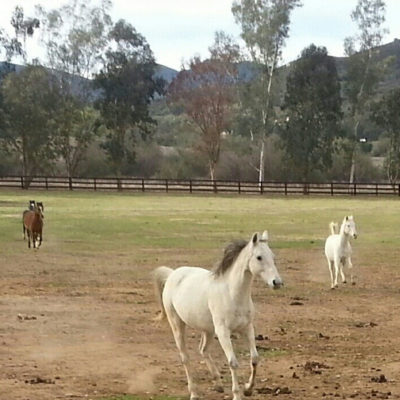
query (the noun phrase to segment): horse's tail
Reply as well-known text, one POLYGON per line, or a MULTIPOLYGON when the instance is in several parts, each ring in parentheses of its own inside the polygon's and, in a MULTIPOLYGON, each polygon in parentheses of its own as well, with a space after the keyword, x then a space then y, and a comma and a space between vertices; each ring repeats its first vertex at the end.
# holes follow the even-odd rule
POLYGON ((160 313, 159 319, 162 320, 164 319, 166 315, 165 310, 162 299, 162 295, 166 281, 169 276, 173 271, 173 269, 163 266, 156 268, 153 273, 154 284, 156 297, 159 304, 161 311, 161 315, 160 313))
POLYGON ((331 222, 329 225, 331 235, 336 234, 340 233, 339 232, 339 228, 338 223, 334 222, 331 222))

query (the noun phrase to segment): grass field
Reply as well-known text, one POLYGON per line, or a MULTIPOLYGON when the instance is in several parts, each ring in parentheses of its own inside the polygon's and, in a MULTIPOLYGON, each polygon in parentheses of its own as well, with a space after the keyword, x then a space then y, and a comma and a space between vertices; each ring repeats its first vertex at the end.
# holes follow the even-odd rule
MULTIPOLYGON (((147 399, 164 400, 180 399, 185 393, 183 374, 168 327, 148 328, 145 323, 156 311, 149 279, 151 269, 159 265, 197 265, 209 268, 221 257, 223 247, 232 239, 240 237, 249 239, 254 231, 269 230, 270 246, 277 255, 277 265, 286 282, 286 288, 278 292, 268 292, 267 304, 260 284, 255 289, 255 298, 263 311, 271 301, 275 306, 271 316, 260 314, 258 323, 272 336, 270 347, 261 350, 262 356, 272 362, 269 373, 276 368, 275 384, 290 386, 295 398, 304 399, 321 398, 323 392, 349 396, 358 390, 359 398, 369 398, 362 384, 351 386, 365 371, 379 364, 383 351, 394 345, 385 334, 396 330, 400 325, 382 314, 386 304, 400 300, 398 269, 400 234, 400 200, 396 198, 333 198, 303 197, 289 198, 192 196, 71 192, 0 191, 0 262, 1 266, 0 337, 5 343, 0 349, 0 356, 9 357, 0 374, 0 396, 7 394, 9 399, 55 399, 71 392, 79 398, 131 400, 147 399), (330 221, 340 221, 347 214, 354 214, 359 237, 354 243, 354 262, 359 285, 329 292, 329 275, 323 253, 323 245, 330 221), (283 370, 318 354, 333 367, 332 374, 339 375, 340 364, 351 368, 346 390, 337 390, 324 370, 323 377, 327 382, 310 383, 308 375, 295 381, 283 370), (43 201, 45 206, 44 243, 38 251, 30 250, 22 239, 21 216, 30 199, 43 201), (52 368, 62 374, 60 385, 26 385, 26 379, 39 374, 49 376, 52 368), (364 337, 365 331, 349 329, 354 321, 373 320, 382 325, 364 337), (126 370, 132 369, 138 377, 143 364, 151 379, 146 388, 134 383, 126 370), (303 333, 312 331, 330 333, 329 347, 315 343, 315 337, 303 333), (287 306, 294 297, 304 299, 306 306, 299 311, 287 306), (15 316, 23 313, 38 317, 32 324, 18 321, 15 316), (166 354, 162 344, 154 349, 150 342, 167 339, 166 354), (344 333, 331 329, 332 318, 344 333), (345 344, 346 358, 336 356, 345 344), (376 338, 380 338, 380 350, 373 350, 376 338), (364 353, 365 363, 357 356, 364 353)), ((398 358, 386 356, 385 364, 392 364, 398 358)), ((390 315, 398 311, 397 305, 390 308, 390 315)), ((261 372, 260 382, 268 380, 261 372)), ((211 398, 224 399, 213 394, 211 398)))

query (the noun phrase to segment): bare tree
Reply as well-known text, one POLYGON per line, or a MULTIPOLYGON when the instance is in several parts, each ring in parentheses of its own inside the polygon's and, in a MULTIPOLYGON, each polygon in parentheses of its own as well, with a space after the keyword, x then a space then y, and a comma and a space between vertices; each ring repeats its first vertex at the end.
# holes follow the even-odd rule
POLYGON ((192 58, 189 63, 189 69, 180 71, 170 87, 168 93, 168 102, 181 107, 201 132, 201 150, 207 155, 210 178, 215 180, 215 169, 219 159, 221 147, 221 135, 230 128, 232 106, 235 98, 235 86, 237 75, 237 61, 239 54, 238 48, 229 37, 217 32, 214 45, 210 48, 211 58, 203 61, 198 57, 192 58))

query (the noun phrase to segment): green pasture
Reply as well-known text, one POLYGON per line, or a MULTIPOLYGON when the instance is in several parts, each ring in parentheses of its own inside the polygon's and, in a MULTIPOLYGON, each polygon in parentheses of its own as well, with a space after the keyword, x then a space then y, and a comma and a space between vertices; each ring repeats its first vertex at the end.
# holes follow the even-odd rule
POLYGON ((187 196, 169 195, 98 193, 88 192, 0 191, 0 254, 10 254, 23 249, 21 216, 30 198, 43 201, 45 205, 45 223, 43 251, 51 245, 56 246, 58 252, 72 252, 76 254, 122 252, 128 249, 183 249, 190 254, 190 249, 218 249, 230 240, 239 237, 249 238, 253 232, 268 229, 272 248, 321 248, 328 233, 328 225, 331 220, 340 222, 345 214, 354 214, 359 232, 358 246, 390 248, 398 245, 400 238, 400 199, 307 197, 286 198, 282 197, 251 197, 187 196))

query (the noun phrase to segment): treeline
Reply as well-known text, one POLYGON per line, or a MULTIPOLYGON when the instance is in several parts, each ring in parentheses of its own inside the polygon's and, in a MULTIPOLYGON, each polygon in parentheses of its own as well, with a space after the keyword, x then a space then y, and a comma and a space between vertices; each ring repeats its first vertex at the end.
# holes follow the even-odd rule
POLYGON ((15 9, 10 22, 16 35, 10 36, 0 29, 0 51, 8 61, 23 60, 24 68, 16 70, 15 64, 3 63, 0 80, 0 174, 91 176, 135 176, 169 178, 190 178, 317 181, 330 180, 351 181, 397 181, 400 169, 400 88, 377 96, 376 91, 380 81, 393 65, 393 59, 378 57, 384 30, 385 3, 381 0, 359 0, 351 16, 361 34, 345 40, 345 51, 348 58, 345 76, 339 79, 337 66, 324 47, 309 45, 291 65, 278 68, 282 50, 289 33, 291 12, 299 5, 299 0, 233 1, 232 12, 242 30, 243 48, 227 33, 217 32, 207 58, 193 57, 170 84, 158 77, 155 57, 145 38, 126 20, 114 22, 110 19, 111 0, 101 0, 95 5, 83 0, 74 0, 59 8, 48 10, 38 6, 35 17, 26 17, 21 6, 15 9), (46 56, 44 61, 28 59, 26 44, 33 35, 40 36, 46 56), (371 149, 385 161, 377 166, 372 162, 371 149), (379 139, 373 147, 365 138, 379 139))

